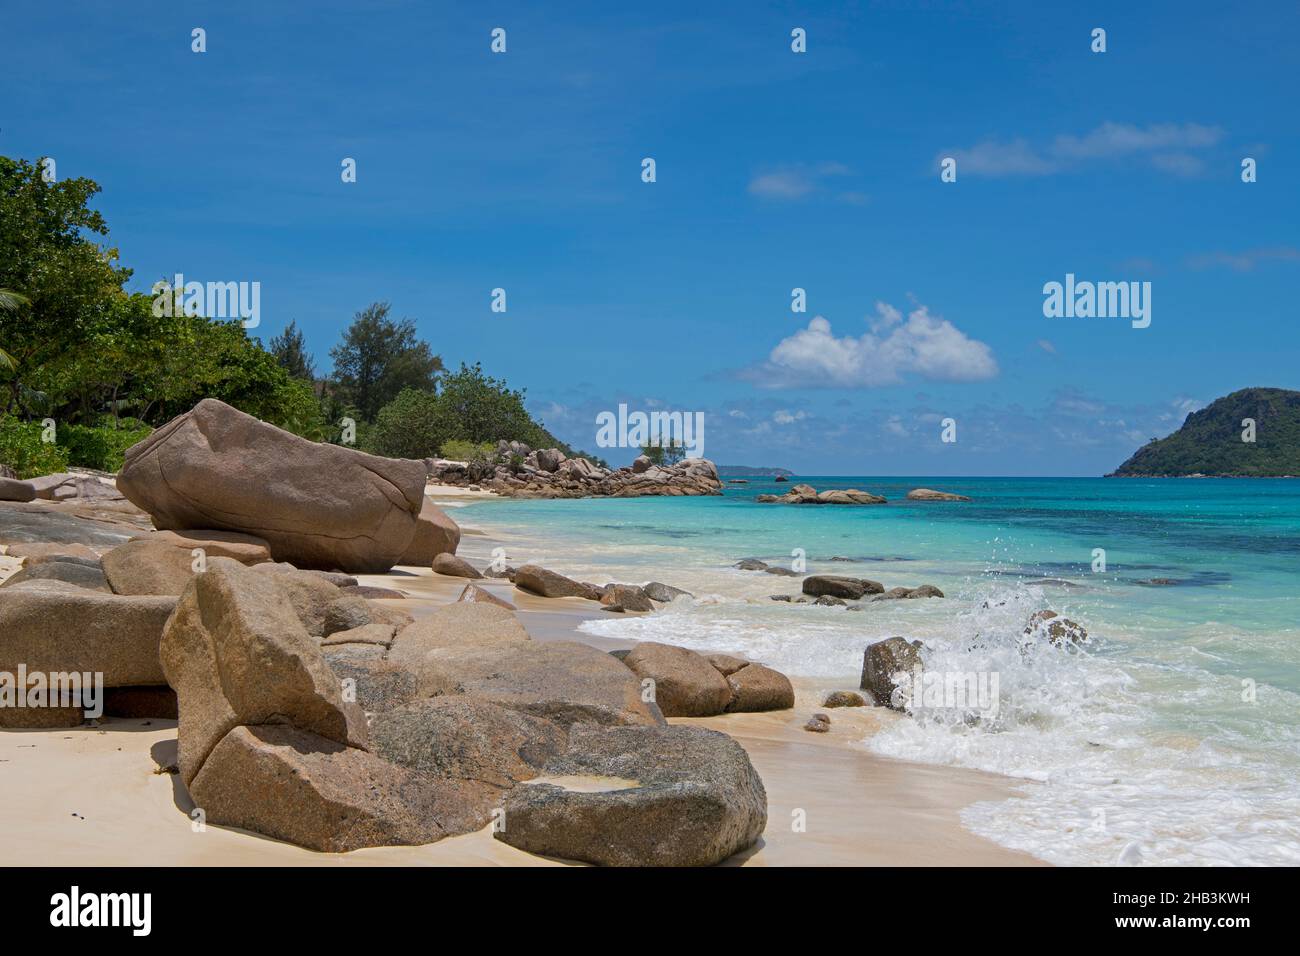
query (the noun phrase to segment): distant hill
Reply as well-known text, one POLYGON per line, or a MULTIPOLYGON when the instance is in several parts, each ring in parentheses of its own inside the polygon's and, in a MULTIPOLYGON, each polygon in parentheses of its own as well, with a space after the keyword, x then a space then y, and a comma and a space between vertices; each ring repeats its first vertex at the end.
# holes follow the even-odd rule
POLYGON ((1300 391, 1272 388, 1249 388, 1232 393, 1189 415, 1180 429, 1167 437, 1150 442, 1117 468, 1110 477, 1159 476, 1177 477, 1195 475, 1235 477, 1265 477, 1300 476, 1300 391), (1255 442, 1243 441, 1243 419, 1253 419, 1255 423, 1255 442))
POLYGON ((717 469, 719 476, 760 477, 790 476, 796 473, 787 469, 781 468, 726 465, 718 465, 717 469))

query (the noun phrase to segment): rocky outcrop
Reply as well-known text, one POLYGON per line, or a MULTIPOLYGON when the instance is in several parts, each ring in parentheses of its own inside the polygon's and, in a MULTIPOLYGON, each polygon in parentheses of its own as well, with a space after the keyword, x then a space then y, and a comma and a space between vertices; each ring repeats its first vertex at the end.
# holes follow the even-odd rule
POLYGON ((822 706, 828 708, 853 707, 861 707, 866 706, 866 700, 858 693, 850 691, 835 691, 828 694, 823 701, 822 706))
POLYGON ((600 596, 600 603, 610 610, 642 612, 654 611, 654 605, 651 599, 644 589, 638 586, 619 584, 610 584, 600 596))
POLYGON ((907 499, 917 501, 970 501, 971 499, 967 496, 924 488, 919 488, 908 491, 907 499))
POLYGON ((483 587, 470 583, 465 586, 457 600, 464 603, 480 603, 493 605, 513 611, 517 609, 514 604, 494 594, 483 587))
POLYGON ((432 563, 432 570, 437 574, 448 576, 471 579, 480 579, 484 576, 468 562, 450 553, 444 552, 435 556, 432 563))
POLYGON ((196 559, 191 551, 152 536, 134 540, 105 553, 102 560, 105 574, 114 592, 119 594, 162 595, 177 597, 182 594, 195 574, 196 559))
POLYGON ((425 498, 421 507, 414 536, 397 563, 408 566, 429 567, 439 554, 454 554, 460 542, 461 531, 458 525, 441 509, 425 498))
POLYGON ((901 687, 909 688, 912 682, 913 668, 921 666, 920 651, 923 645, 918 641, 910 642, 901 637, 892 637, 868 646, 865 652, 860 688, 869 691, 876 705, 904 709, 893 693, 901 687))
POLYGON ((544 597, 552 598, 573 596, 593 600, 600 600, 600 593, 590 585, 576 581, 537 565, 528 564, 515 569, 514 583, 517 588, 544 597))
POLYGON ((813 575, 804 579, 801 588, 803 593, 812 597, 828 596, 842 599, 857 600, 868 594, 880 594, 884 592, 883 585, 874 581, 847 576, 827 575, 813 575))
POLYGON ((697 727, 579 727, 573 728, 566 753, 548 763, 542 781, 518 785, 505 798, 504 826, 493 834, 497 839, 529 852, 604 865, 631 866, 700 866, 716 864, 754 844, 765 827, 767 816, 766 792, 744 749, 724 734, 697 727), (606 780, 605 789, 568 789, 563 783, 584 778, 606 780))
POLYGON ((543 642, 530 640, 435 649, 421 658, 421 693, 426 696, 465 694, 560 724, 591 723, 609 726, 662 724, 664 718, 655 703, 643 699, 640 681, 617 659, 588 645, 571 642, 543 642))
POLYGON ((175 598, 147 596, 120 596, 59 581, 27 581, 0 590, 0 672, 16 673, 21 663, 30 672, 102 672, 105 686, 161 685, 167 683, 159 658, 159 644, 165 625, 176 604, 175 598))
POLYGON ((273 577, 302 624, 313 637, 322 637, 372 623, 408 624, 413 618, 403 612, 369 602, 358 595, 345 593, 332 580, 353 580, 348 578, 334 579, 320 572, 299 570, 286 563, 262 563, 249 568, 256 574, 273 577))
POLYGON ((795 701, 792 684, 786 676, 773 669, 758 663, 750 663, 726 676, 731 695, 726 707, 727 712, 752 712, 787 709, 793 708, 795 701))
POLYGON ((805 484, 794 485, 787 493, 779 496, 767 494, 757 496, 755 500, 764 503, 854 505, 883 504, 887 502, 884 497, 856 489, 837 489, 818 492, 812 486, 805 484))
POLYGON ((946 595, 936 586, 926 584, 914 588, 900 587, 891 588, 873 597, 872 601, 900 600, 930 598, 942 598, 946 595))
POLYGON ((652 682, 647 691, 666 717, 692 717, 716 715, 724 712, 732 697, 732 691, 725 676, 703 656, 685 648, 654 642, 643 642, 635 646, 623 660, 624 665, 642 679, 652 682))
POLYGON ((680 597, 692 597, 691 592, 658 582, 650 582, 643 587, 643 591, 655 602, 664 603, 670 603, 680 597))
MULTIPOLYGON (((290 725, 235 726, 217 743, 190 784, 190 795, 210 824, 240 827, 321 852, 344 852, 369 846, 426 844, 448 835, 437 821, 448 812, 446 794, 435 792, 424 778, 372 754, 290 725)), ((460 811, 472 817, 474 811, 466 806, 460 811)))
POLYGON ((418 676, 422 673, 422 663, 430 652, 451 648, 482 647, 531 641, 527 631, 510 610, 488 603, 458 602, 435 608, 430 614, 398 631, 388 654, 388 660, 405 666, 418 676))
POLYGON ((424 499, 425 469, 423 462, 380 458, 337 446, 311 442, 260 421, 218 401, 206 399, 127 451, 117 485, 129 500, 149 513, 159 530, 207 528, 253 534, 268 541, 273 558, 301 567, 384 573, 399 561, 412 543, 424 499))
POLYGON ((166 543, 187 551, 201 550, 205 557, 225 557, 235 559, 246 565, 252 565, 271 561, 271 552, 268 542, 254 535, 208 529, 188 529, 181 531, 159 531, 149 536, 150 540, 166 543))
POLYGON ((1024 635, 1034 637, 1044 636, 1051 644, 1059 647, 1082 643, 1088 641, 1088 633, 1084 627, 1069 619, 1062 617, 1052 610, 1040 610, 1031 616, 1024 630, 1024 635))
POLYGON ((124 496, 111 482, 94 475, 70 472, 52 474, 31 479, 27 482, 33 489, 36 498, 49 501, 64 501, 72 499, 86 499, 121 500, 124 496))
POLYGON ((567 733, 556 723, 470 697, 456 696, 420 700, 377 714, 371 725, 372 752, 408 769, 484 784, 504 791, 520 781, 536 777, 546 763, 562 753, 567 744, 567 733))
POLYGON ((364 715, 358 706, 343 702, 338 678, 322 658, 318 644, 308 633, 285 598, 277 577, 262 575, 230 559, 214 558, 205 572, 192 578, 163 634, 160 656, 168 684, 177 692, 180 716, 178 730, 180 773, 186 784, 193 780, 215 746, 236 726, 284 723, 339 744, 364 747, 366 736, 364 715))
POLYGON ((36 491, 32 484, 5 477, 0 477, 0 501, 29 502, 36 499, 36 491))
POLYGON ((727 655, 702 655, 688 649, 656 642, 642 642, 620 657, 623 663, 641 679, 646 693, 651 695, 666 717, 687 717, 710 716, 728 712, 743 712, 786 709, 794 706, 794 691, 788 678, 771 668, 727 655))
POLYGON ((28 581, 57 581, 83 588, 107 592, 112 591, 99 564, 68 560, 42 562, 22 568, 0 584, 0 588, 14 587, 28 581))
POLYGON ((557 448, 533 451, 518 443, 503 443, 487 463, 467 463, 435 460, 431 463, 430 478, 437 483, 461 486, 476 485, 505 496, 541 498, 684 496, 720 494, 723 487, 713 463, 705 458, 686 459, 671 465, 654 465, 647 456, 639 456, 630 467, 609 470, 583 458, 567 458, 557 448))

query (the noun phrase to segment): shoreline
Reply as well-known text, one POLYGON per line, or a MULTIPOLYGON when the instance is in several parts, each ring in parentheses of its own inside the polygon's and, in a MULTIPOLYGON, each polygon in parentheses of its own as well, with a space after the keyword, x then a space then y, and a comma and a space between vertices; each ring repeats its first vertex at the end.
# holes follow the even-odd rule
MULTIPOLYGON (((494 839, 489 828, 424 846, 368 848, 343 854, 318 853, 248 832, 214 825, 196 833, 188 814, 194 807, 178 778, 161 770, 176 759, 175 721, 114 719, 73 729, 11 731, 0 737, 0 798, 5 808, 10 854, 23 865, 282 865, 524 866, 581 864, 532 856, 494 839)), ((809 734, 802 726, 819 707, 821 681, 793 678, 797 703, 793 710, 670 720, 726 732, 745 748, 764 783, 769 801, 768 824, 758 844, 722 865, 891 865, 1046 865, 1026 853, 1005 848, 964 828, 960 812, 973 803, 1017 798, 1011 778, 964 768, 913 763, 869 753, 860 742, 897 715, 877 707, 834 709, 830 734, 809 734)), ((603 617, 591 603, 578 598, 548 599, 525 594, 502 578, 473 582, 516 604, 522 625, 539 641, 576 640, 608 651, 636 643, 579 632, 581 622, 603 617)), ((457 597, 468 581, 419 568, 399 567, 387 575, 357 575, 360 583, 397 588, 408 596, 390 603, 418 617, 457 597)), ((510 536, 475 528, 471 520, 463 527, 461 555, 480 565, 494 547, 510 547, 510 536)), ((495 498, 494 493, 429 487, 428 498, 495 498)))

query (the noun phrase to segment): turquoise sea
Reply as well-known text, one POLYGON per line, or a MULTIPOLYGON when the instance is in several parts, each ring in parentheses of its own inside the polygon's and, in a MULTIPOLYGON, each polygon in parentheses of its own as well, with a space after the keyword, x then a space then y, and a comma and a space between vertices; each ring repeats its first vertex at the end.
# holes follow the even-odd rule
POLYGON ((829 688, 856 688, 865 645, 896 634, 923 641, 927 670, 997 675, 996 715, 957 706, 919 708, 861 746, 902 759, 976 767, 1031 781, 1017 799, 969 808, 963 820, 971 830, 1053 862, 1069 864, 1300 864, 1300 480, 904 478, 800 476, 785 484, 754 477, 714 498, 495 500, 465 504, 456 516, 509 542, 509 562, 534 561, 588 581, 664 581, 694 594, 646 617, 610 617, 582 625, 593 633, 745 654, 829 688), (935 583, 947 598, 873 603, 860 611, 773 602, 770 594, 798 592, 798 579, 731 567, 746 556, 791 568, 802 556, 807 572, 871 577, 889 587, 935 583), (756 494, 782 492, 798 481, 824 489, 857 487, 889 498, 882 506, 794 506, 755 503, 756 494), (1024 639, 1023 628, 1032 611, 1049 607, 1086 626, 1092 640, 1075 652, 1024 639), (919 486, 970 495, 969 503, 908 502, 904 495, 919 486))

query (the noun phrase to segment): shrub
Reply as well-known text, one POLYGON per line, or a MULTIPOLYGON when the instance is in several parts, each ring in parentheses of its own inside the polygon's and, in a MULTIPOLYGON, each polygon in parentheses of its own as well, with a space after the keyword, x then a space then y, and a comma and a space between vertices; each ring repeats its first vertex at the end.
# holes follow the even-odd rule
POLYGON ((443 442, 439 450, 441 457, 452 460, 469 462, 477 458, 486 458, 493 454, 496 446, 490 442, 475 443, 467 440, 459 439, 453 439, 443 442))
POLYGON ((372 429, 366 437, 365 450, 388 457, 421 459, 434 456, 445 441, 450 438, 448 425, 434 393, 405 388, 394 400, 380 409, 372 429))
POLYGON ((135 419, 124 418, 119 420, 115 428, 110 420, 97 426, 77 425, 62 425, 57 428, 57 445, 65 451, 68 464, 115 473, 121 469, 125 451, 149 435, 153 428, 135 419))
POLYGON ((57 444, 42 441, 43 427, 40 422, 22 422, 7 416, 0 416, 0 462, 10 467, 21 480, 66 470, 69 464, 66 451, 57 444))

